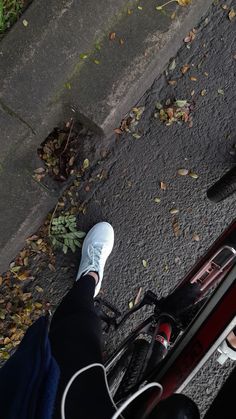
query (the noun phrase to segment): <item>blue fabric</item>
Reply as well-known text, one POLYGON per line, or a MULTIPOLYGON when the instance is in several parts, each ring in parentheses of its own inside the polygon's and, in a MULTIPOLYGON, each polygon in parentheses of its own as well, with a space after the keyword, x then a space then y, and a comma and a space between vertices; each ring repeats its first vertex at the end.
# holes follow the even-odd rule
POLYGON ((48 319, 46 316, 38 319, 27 331, 21 343, 15 353, 5 364, 0 370, 0 419, 51 419, 56 395, 59 378, 59 368, 54 358, 52 357, 50 344, 48 336, 48 319))

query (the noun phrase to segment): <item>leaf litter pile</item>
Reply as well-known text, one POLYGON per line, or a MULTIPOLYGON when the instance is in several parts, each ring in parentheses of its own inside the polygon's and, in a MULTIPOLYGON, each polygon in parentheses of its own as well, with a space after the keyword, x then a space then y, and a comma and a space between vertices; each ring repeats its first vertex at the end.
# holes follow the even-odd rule
POLYGON ((169 126, 175 123, 181 124, 184 123, 188 124, 189 128, 193 126, 193 122, 192 115, 193 105, 186 100, 176 100, 172 102, 169 98, 164 105, 158 101, 156 104, 156 111, 153 117, 157 118, 167 126, 169 126))
POLYGON ((68 179, 68 178, 73 172, 79 152, 79 135, 73 120, 71 120, 65 124, 64 129, 55 128, 53 131, 41 145, 38 151, 39 156, 43 161, 46 167, 47 168, 39 168, 35 170, 35 180, 40 181, 48 173, 54 180, 62 182, 68 179))

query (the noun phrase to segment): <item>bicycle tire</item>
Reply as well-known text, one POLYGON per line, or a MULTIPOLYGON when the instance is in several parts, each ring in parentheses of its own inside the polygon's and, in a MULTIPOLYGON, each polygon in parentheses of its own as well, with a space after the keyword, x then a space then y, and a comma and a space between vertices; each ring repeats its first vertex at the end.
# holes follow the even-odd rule
POLYGON ((114 397, 114 401, 117 402, 121 400, 129 394, 131 390, 141 379, 144 373, 146 365, 146 359, 150 344, 144 339, 137 339, 135 342, 134 347, 131 358, 121 382, 117 391, 114 397))
POLYGON ((223 176, 212 186, 208 189, 207 193, 207 197, 212 201, 216 203, 222 201, 232 194, 236 191, 236 167, 235 167, 230 170, 223 176))

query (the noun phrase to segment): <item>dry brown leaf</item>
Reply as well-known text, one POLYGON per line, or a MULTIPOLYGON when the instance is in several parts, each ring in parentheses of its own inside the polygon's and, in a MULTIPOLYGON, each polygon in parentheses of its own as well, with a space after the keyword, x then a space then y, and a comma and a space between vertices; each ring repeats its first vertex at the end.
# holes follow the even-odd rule
POLYGON ((176 0, 179 5, 185 7, 183 6, 188 6, 191 2, 191 0, 176 0))
POLYGON ((134 302, 134 305, 137 305, 140 301, 141 296, 142 292, 142 287, 140 287, 134 302))
POLYGON ((116 37, 116 33, 115 32, 111 32, 109 35, 109 38, 112 42, 116 37))
POLYGON ((201 96, 205 96, 207 94, 207 90, 205 89, 203 89, 200 93, 201 96))
POLYGON ((3 277, 1 275, 0 277, 0 287, 2 285, 3 281, 3 277))
POLYGON ((197 77, 193 76, 192 77, 191 75, 190 80, 196 82, 197 81, 197 77))
POLYGON ((194 232, 192 236, 192 239, 197 242, 201 241, 200 240, 200 236, 196 233, 194 232))
POLYGON ((190 65, 189 64, 185 64, 181 69, 182 74, 184 74, 190 69, 190 65))
POLYGON ((161 181, 160 184, 160 188, 165 191, 167 188, 167 184, 165 182, 161 181))
POLYGON ((223 4, 222 6, 221 4, 221 7, 223 10, 227 10, 228 8, 227 4, 223 4))
POLYGON ((115 128, 117 129, 114 129, 114 132, 119 135, 120 135, 124 132, 119 128, 115 128))
POLYGON ((176 86, 177 82, 176 80, 170 80, 169 79, 168 84, 172 86, 176 86))
POLYGON ((23 281, 27 279, 28 277, 29 279, 29 271, 26 271, 22 273, 18 275, 17 274, 17 278, 21 281, 23 281))
POLYGON ((124 45, 124 39, 122 38, 119 39, 119 44, 122 45, 124 45))
POLYGON ((231 21, 235 18, 236 14, 236 13, 233 8, 229 11, 228 16, 229 20, 231 21))
POLYGON ((180 226, 178 220, 176 219, 174 219, 172 223, 172 226, 175 237, 179 237, 181 232, 180 230, 180 226))

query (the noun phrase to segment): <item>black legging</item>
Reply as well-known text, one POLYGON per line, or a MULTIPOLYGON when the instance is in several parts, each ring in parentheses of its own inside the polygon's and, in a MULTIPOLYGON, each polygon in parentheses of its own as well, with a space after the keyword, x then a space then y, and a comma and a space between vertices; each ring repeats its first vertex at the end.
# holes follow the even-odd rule
MULTIPOLYGON (((55 313, 52 320, 49 335, 53 354, 60 368, 61 376, 58 390, 54 416, 53 419, 61 419, 60 407, 62 395, 69 381, 75 372, 88 365, 94 363, 103 363, 101 347, 101 328, 100 321, 95 310, 93 297, 95 288, 95 281, 91 276, 87 275, 80 278, 62 301, 55 313)), ((66 400, 66 419, 110 419, 115 411, 114 407, 107 392, 105 384, 104 375, 102 369, 96 368, 84 374, 82 379, 80 378, 76 379, 70 388, 66 400)), ((194 419, 199 417, 197 408, 192 401, 185 396, 175 395, 162 402, 152 417, 163 419, 194 419)))
MULTIPOLYGON (((101 328, 100 321, 95 311, 93 298, 95 287, 95 281, 92 276, 87 275, 80 278, 69 292, 64 298, 54 314, 51 324, 49 336, 51 342, 52 352, 61 370, 61 375, 57 397, 54 419, 61 419, 60 408, 62 395, 67 384, 75 372, 88 365, 94 363, 102 363, 101 338, 101 328)), ((96 368, 87 373, 75 380, 71 387, 66 399, 66 418, 71 419, 110 419, 115 410, 107 393, 104 380, 104 375, 102 369, 96 368)))

